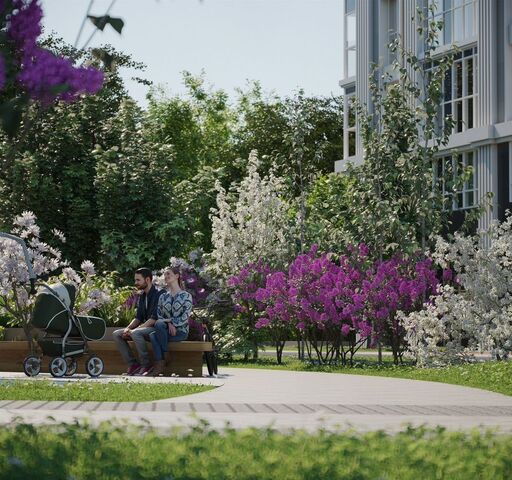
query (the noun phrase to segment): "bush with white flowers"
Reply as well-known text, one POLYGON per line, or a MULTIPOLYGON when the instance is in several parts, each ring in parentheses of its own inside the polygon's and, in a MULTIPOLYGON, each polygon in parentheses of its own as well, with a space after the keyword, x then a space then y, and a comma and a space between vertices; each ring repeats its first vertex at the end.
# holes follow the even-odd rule
POLYGON ((252 151, 249 157, 247 175, 236 189, 236 199, 231 203, 227 192, 217 183, 217 208, 212 210, 212 238, 213 250, 210 256, 209 267, 213 274, 223 279, 236 274, 246 265, 261 260, 273 267, 284 267, 293 256, 293 226, 290 221, 289 206, 283 198, 284 186, 282 180, 272 173, 262 178, 258 172, 259 162, 256 151, 252 151))
MULTIPOLYGON (((36 277, 46 277, 62 268, 62 273, 59 278, 51 278, 50 281, 64 281, 74 284, 77 288, 77 310, 81 313, 86 313, 110 301, 109 293, 102 289, 92 288, 95 269, 93 263, 85 260, 81 265, 82 272, 78 273, 69 266, 67 262, 62 259, 62 254, 59 250, 40 240, 40 229, 36 222, 36 216, 31 212, 24 212, 15 218, 12 233, 24 239, 27 245, 29 256, 36 277)), ((11 318, 11 323, 24 328, 31 350, 33 346, 30 321, 35 298, 29 295, 29 272, 20 244, 10 239, 0 237, 0 312, 11 318)), ((65 239, 60 231, 53 231, 54 236, 64 243, 65 239)))
POLYGON ((453 269, 455 276, 454 286, 444 286, 430 304, 425 309, 402 318, 411 352, 421 365, 432 363, 451 363, 458 359, 464 359, 472 350, 490 351, 495 359, 506 359, 512 351, 512 216, 508 216, 502 224, 496 223, 487 231, 474 236, 467 236, 457 233, 451 243, 438 237, 433 257, 443 269, 453 269))

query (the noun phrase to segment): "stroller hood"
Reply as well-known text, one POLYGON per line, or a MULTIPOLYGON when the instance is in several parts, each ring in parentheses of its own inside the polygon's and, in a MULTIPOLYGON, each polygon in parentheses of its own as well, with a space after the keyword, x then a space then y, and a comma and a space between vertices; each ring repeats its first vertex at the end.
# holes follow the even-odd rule
POLYGON ((100 340, 104 337, 106 329, 105 321, 100 318, 86 315, 82 316, 77 316, 73 314, 73 309, 75 301, 76 291, 75 287, 70 284, 55 284, 46 288, 42 288, 37 294, 32 316, 32 325, 37 328, 44 330, 49 334, 62 336, 66 334, 71 326, 69 334, 72 337, 82 337, 88 340, 100 340))
POLYGON ((76 292, 76 288, 70 284, 59 284, 61 283, 45 287, 40 289, 36 297, 35 303, 32 315, 32 323, 34 327, 42 329, 52 333, 61 334, 66 333, 69 327, 70 318, 69 314, 72 310, 74 306, 76 292))

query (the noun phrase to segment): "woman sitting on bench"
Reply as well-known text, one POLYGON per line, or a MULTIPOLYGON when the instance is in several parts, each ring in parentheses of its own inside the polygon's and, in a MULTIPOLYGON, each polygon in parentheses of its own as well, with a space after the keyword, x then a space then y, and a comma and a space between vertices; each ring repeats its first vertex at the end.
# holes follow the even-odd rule
POLYGON ((181 277, 181 272, 179 267, 167 267, 164 272, 164 277, 166 288, 159 298, 157 310, 157 320, 154 326, 156 330, 150 334, 150 338, 154 352, 155 364, 151 374, 157 376, 163 374, 165 366, 165 354, 168 350, 168 342, 179 342, 187 339, 189 331, 189 317, 192 310, 192 297, 190 293, 184 290, 184 286, 181 277))

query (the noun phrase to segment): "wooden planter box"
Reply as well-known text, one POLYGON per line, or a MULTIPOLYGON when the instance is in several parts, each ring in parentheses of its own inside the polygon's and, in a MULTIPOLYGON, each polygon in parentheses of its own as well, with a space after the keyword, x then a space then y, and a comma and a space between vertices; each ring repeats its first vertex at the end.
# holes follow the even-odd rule
MULTIPOLYGON (((198 377, 202 377, 203 352, 212 350, 212 342, 203 342, 183 341, 185 342, 170 343, 167 355, 167 364, 164 375, 169 376, 173 375, 198 377)), ((126 371, 127 367, 112 340, 88 342, 90 352, 100 357, 104 363, 104 374, 120 374, 126 371)), ((0 371, 23 371, 23 360, 28 354, 28 345, 26 341, 13 340, 15 341, 0 341, 0 371)), ((78 373, 85 373, 84 361, 88 356, 82 356, 78 361, 78 373)), ((51 357, 43 357, 41 372, 47 372, 51 357)), ((151 345, 148 341, 148 351, 152 354, 151 345)), ((132 350, 136 352, 132 343, 132 350)))

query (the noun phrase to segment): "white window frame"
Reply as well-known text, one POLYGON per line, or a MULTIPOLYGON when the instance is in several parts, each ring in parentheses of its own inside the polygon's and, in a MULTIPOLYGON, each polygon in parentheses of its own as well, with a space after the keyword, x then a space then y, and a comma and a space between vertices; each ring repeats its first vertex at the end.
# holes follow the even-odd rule
POLYGON ((435 184, 437 184, 441 187, 444 198, 447 203, 451 202, 451 209, 454 211, 463 211, 478 207, 478 178, 477 155, 476 150, 469 150, 463 152, 447 155, 440 157, 435 160, 434 173, 435 184), (451 164, 451 171, 452 175, 456 176, 458 171, 458 164, 459 158, 461 161, 461 168, 465 168, 471 165, 473 169, 471 177, 463 183, 462 188, 454 192, 446 188, 447 179, 445 178, 447 161, 451 164), (462 205, 460 205, 460 199, 462 199, 462 205), (472 202, 469 202, 470 198, 472 198, 472 202))
POLYGON ((478 0, 428 0, 432 3, 435 2, 437 7, 434 17, 436 20, 446 22, 448 18, 451 37, 447 42, 445 39, 445 33, 448 29, 444 28, 441 30, 439 40, 440 46, 456 44, 463 44, 474 41, 476 40, 478 29, 478 0), (459 10, 462 15, 462 38, 454 39, 455 30, 455 12, 459 10), (472 5, 473 15, 472 35, 468 35, 467 26, 467 16, 470 9, 472 5), (449 6, 445 7, 448 2, 449 6))
MULTIPOLYGON (((449 72, 451 80, 449 87, 451 89, 449 99, 446 101, 446 94, 447 80, 445 79, 442 86, 443 94, 443 100, 440 106, 438 121, 438 129, 442 128, 447 117, 451 115, 455 122, 454 128, 451 134, 461 133, 476 127, 478 124, 478 111, 477 107, 478 97, 478 48, 475 46, 463 50, 457 55, 449 72), (461 96, 457 96, 457 70, 460 64, 462 75, 462 92, 461 96), (468 67, 470 59, 472 64, 472 93, 468 94, 468 67), (458 117, 456 108, 459 103, 462 104, 462 119, 460 123, 458 117), (473 106, 470 126, 469 106, 471 102, 473 106), (460 124, 460 130, 458 129, 460 124)), ((428 67, 427 71, 436 66, 434 61, 434 66, 428 67)))
MULTIPOLYGON (((355 59, 357 55, 357 51, 356 47, 357 43, 357 22, 355 2, 354 3, 354 10, 348 11, 347 13, 347 4, 348 0, 345 0, 343 5, 344 31, 343 37, 344 55, 344 60, 343 64, 344 68, 344 77, 347 78, 356 77, 356 71, 352 72, 349 72, 349 55, 352 51, 355 59), (353 43, 349 43, 348 34, 348 18, 352 16, 354 17, 354 36, 353 43)), ((357 69, 357 65, 353 68, 357 69)))
POLYGON ((381 14, 379 30, 380 34, 379 42, 380 48, 379 56, 384 67, 391 66, 396 59, 396 53, 392 53, 389 49, 389 45, 397 38, 398 34, 400 18, 399 12, 400 6, 398 0, 383 0, 381 3, 381 14))
POLYGON ((357 152, 357 117, 353 107, 350 105, 355 97, 355 91, 350 93, 345 93, 344 98, 344 158, 347 158, 355 156, 357 152), (355 138, 353 143, 355 151, 350 153, 350 137, 352 136, 355 138), (350 112, 354 111, 354 124, 350 126, 350 112))

